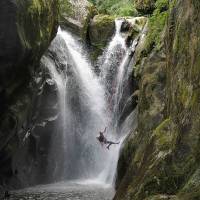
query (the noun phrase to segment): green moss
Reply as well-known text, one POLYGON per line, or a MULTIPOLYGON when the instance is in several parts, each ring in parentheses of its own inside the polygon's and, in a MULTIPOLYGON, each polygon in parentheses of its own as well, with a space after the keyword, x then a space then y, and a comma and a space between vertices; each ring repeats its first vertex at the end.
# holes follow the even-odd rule
POLYGON ((96 45, 95 48, 94 47, 90 54, 90 59, 91 57, 92 62, 94 62, 98 59, 99 55, 103 54, 102 53, 102 50, 105 46, 100 45, 96 45))
POLYGON ((178 196, 181 198, 179 199, 188 200, 198 200, 200 195, 200 169, 198 169, 189 180, 187 183, 179 193, 178 196))
POLYGON ((96 15, 95 21, 95 25, 99 28, 103 27, 104 26, 108 26, 106 25, 112 24, 115 19, 115 17, 113 16, 100 14, 97 16, 96 15))
POLYGON ((34 56, 33 60, 37 58, 38 59, 40 59, 40 57, 43 52, 49 44, 49 42, 54 36, 56 32, 56 26, 58 23, 58 1, 32 0, 33 1, 18 0, 19 11, 18 14, 18 32, 24 49, 28 49, 30 51, 34 52, 34 56))
POLYGON ((193 86, 186 82, 181 81, 178 86, 179 88, 178 87, 179 92, 177 97, 178 99, 178 100, 183 108, 186 109, 193 107, 196 102, 197 104, 197 98, 198 96, 196 92, 194 91, 193 90, 193 86))
POLYGON ((103 49, 106 45, 109 40, 112 36, 114 32, 115 28, 115 22, 114 24, 115 16, 105 15, 99 14, 101 15, 96 15, 91 22, 89 28, 89 36, 90 42, 92 46, 94 51, 92 53, 92 59, 94 60, 101 54, 103 49))
POLYGON ((60 4, 60 11, 61 15, 67 16, 70 17, 74 15, 74 13, 72 5, 70 1, 66 0, 59 0, 60 4))
POLYGON ((160 49, 162 42, 162 33, 164 29, 168 15, 168 8, 169 10, 168 4, 168 0, 158 0, 156 3, 156 8, 153 13, 153 14, 149 19, 149 25, 148 23, 149 30, 147 36, 147 38, 145 44, 146 54, 152 50, 154 48, 156 48, 158 50, 160 49))
POLYGON ((170 150, 174 149, 176 143, 177 133, 176 134, 175 130, 172 130, 171 125, 172 122, 170 118, 165 120, 155 129, 153 136, 155 139, 156 146, 159 152, 160 151, 172 151, 170 150))
POLYGON ((167 11, 169 8, 169 1, 167 0, 157 0, 155 4, 155 8, 158 10, 160 11, 158 12, 167 11))

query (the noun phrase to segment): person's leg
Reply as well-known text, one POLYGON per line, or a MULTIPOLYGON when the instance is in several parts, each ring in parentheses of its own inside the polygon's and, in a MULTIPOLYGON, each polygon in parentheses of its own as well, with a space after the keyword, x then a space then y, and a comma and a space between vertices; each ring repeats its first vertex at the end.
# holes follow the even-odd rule
POLYGON ((112 144, 110 142, 106 148, 109 150, 109 148, 112 144))
POLYGON ((119 144, 119 142, 117 142, 107 141, 107 144, 112 144, 110 145, 115 144, 119 144))
POLYGON ((115 143, 117 142, 107 141, 108 146, 107 147, 108 150, 109 148, 112 144, 119 144, 119 142, 115 143))

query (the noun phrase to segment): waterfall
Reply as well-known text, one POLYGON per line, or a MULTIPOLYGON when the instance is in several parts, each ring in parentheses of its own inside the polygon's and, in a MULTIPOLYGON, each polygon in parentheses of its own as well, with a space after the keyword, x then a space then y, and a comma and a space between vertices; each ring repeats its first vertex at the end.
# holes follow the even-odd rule
POLYGON ((99 178, 105 182, 112 184, 114 183, 116 169, 117 167, 117 163, 119 156, 120 147, 129 132, 129 130, 133 130, 135 120, 136 112, 132 112, 132 114, 126 120, 120 131, 117 128, 119 117, 122 111, 120 108, 120 101, 122 100, 126 102, 129 96, 126 94, 124 85, 127 83, 131 71, 132 73, 132 65, 130 64, 137 44, 138 38, 134 40, 130 48, 126 47, 125 43, 125 39, 120 32, 121 26, 123 21, 124 20, 120 19, 115 21, 116 27, 116 31, 114 36, 104 53, 102 58, 100 58, 101 72, 101 78, 103 83, 107 89, 106 94, 107 103, 111 113, 112 113, 109 126, 110 131, 109 136, 110 139, 116 141, 120 141, 120 145, 117 146, 111 149, 109 153, 109 158, 107 164, 105 168, 100 175, 99 178))
MULTIPOLYGON (((80 179, 85 180, 90 179, 95 179, 100 182, 112 184, 115 176, 120 147, 128 132, 127 130, 131 128, 133 117, 127 119, 126 124, 126 131, 119 132, 116 125, 121 111, 119 108, 121 99, 128 98, 128 96, 124 96, 124 83, 129 75, 129 64, 132 57, 130 50, 125 43, 125 38, 120 31, 123 20, 116 20, 116 31, 108 46, 98 61, 101 71, 99 77, 94 73, 92 64, 89 61, 86 48, 77 37, 67 31, 59 29, 56 39, 52 43, 51 51, 41 60, 48 70, 50 75, 52 84, 54 83, 57 89, 58 96, 59 124, 56 133, 51 136, 52 140, 49 156, 48 172, 53 180, 57 181, 61 180, 80 179), (104 134, 108 140, 119 141, 121 145, 112 145, 109 150, 99 144, 96 138, 101 130, 103 130, 106 126, 108 131, 104 134)), ((137 43, 134 41, 132 47, 133 51, 137 43)))
POLYGON ((104 156, 106 150, 101 148, 101 147, 96 139, 98 132, 106 126, 109 120, 109 113, 106 109, 105 92, 104 88, 100 83, 100 81, 93 71, 90 63, 87 58, 83 45, 79 42, 77 38, 68 32, 59 29, 56 39, 52 44, 52 51, 49 56, 44 57, 42 61, 48 69, 51 77, 57 87, 59 105, 60 121, 61 127, 52 138, 52 142, 50 150, 49 166, 48 168, 53 180, 80 179, 92 178, 98 175, 105 165, 107 159, 104 156), (57 61, 55 61, 55 57, 58 57, 57 61))

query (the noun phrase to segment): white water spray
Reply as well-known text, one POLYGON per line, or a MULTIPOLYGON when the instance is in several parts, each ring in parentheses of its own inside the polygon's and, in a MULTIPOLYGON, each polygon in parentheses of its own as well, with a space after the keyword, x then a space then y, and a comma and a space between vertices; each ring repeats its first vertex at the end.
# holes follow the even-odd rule
POLYGON ((113 109, 118 105, 123 92, 123 81, 125 78, 128 65, 129 55, 125 43, 125 39, 120 32, 122 20, 116 20, 116 31, 114 36, 103 55, 103 62, 101 62, 101 73, 99 78, 93 71, 91 63, 89 61, 85 50, 82 45, 75 36, 66 31, 59 29, 57 37, 61 38, 61 43, 65 43, 62 47, 58 57, 62 57, 64 69, 60 70, 60 63, 56 63, 46 57, 44 61, 50 72, 51 77, 56 83, 58 90, 60 109, 60 115, 62 119, 63 128, 61 133, 56 133, 62 135, 62 140, 51 139, 54 140, 51 151, 55 155, 51 160, 52 163, 55 159, 55 166, 52 166, 55 178, 59 172, 61 177, 66 180, 73 179, 88 179, 106 184, 112 184, 114 180, 120 148, 126 136, 127 131, 122 134, 118 133, 115 126, 113 124, 114 116, 119 114, 117 109, 113 109), (109 127, 105 135, 108 140, 120 142, 120 145, 112 145, 109 150, 101 146, 96 139, 100 130, 104 130, 105 126, 109 127), (59 166, 59 159, 63 159, 62 166, 59 166), (55 150, 61 145, 60 151, 55 150))

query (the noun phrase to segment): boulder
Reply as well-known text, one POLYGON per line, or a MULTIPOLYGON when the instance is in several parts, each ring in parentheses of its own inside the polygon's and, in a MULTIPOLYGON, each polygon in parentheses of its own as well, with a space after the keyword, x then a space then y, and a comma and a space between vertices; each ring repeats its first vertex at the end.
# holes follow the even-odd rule
POLYGON ((66 0, 61 0, 61 13, 60 24, 62 28, 69 29, 75 34, 81 37, 85 40, 87 39, 87 35, 88 27, 90 20, 97 12, 96 8, 90 2, 86 0, 70 0, 72 1, 66 0))
POLYGON ((93 46, 100 47, 100 48, 105 46, 110 39, 114 33, 115 31, 115 18, 111 16, 107 15, 96 15, 91 21, 89 27, 89 35, 90 41, 93 46))

